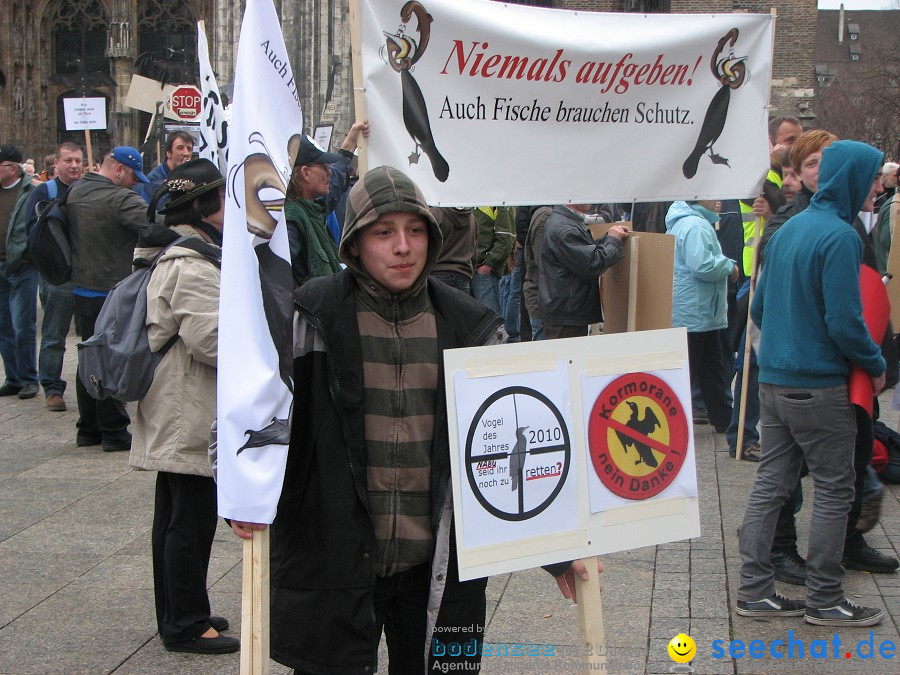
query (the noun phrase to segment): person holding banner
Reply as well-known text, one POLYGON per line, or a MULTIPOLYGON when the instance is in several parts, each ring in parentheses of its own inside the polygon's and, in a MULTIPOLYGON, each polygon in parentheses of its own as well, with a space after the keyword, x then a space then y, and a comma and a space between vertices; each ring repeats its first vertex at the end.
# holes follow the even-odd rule
POLYGON ((284 204, 293 275, 295 283, 299 286, 312 278, 337 273, 341 268, 335 243, 328 231, 325 216, 334 209, 347 183, 350 163, 357 145, 359 132, 368 137, 369 130, 367 122, 357 122, 351 127, 338 153, 325 152, 309 135, 302 135, 284 204))
MULTIPOLYGON (((445 392, 441 354, 444 349, 503 343, 501 319, 469 296, 429 276, 441 250, 441 232, 418 187, 404 174, 388 166, 368 171, 350 191, 339 253, 347 268, 336 275, 311 279, 295 292, 294 374, 296 383, 291 436, 283 485, 271 536, 271 652, 274 659, 300 672, 359 673, 375 671, 382 629, 387 639, 390 673, 408 675, 449 669, 478 671, 485 620, 485 578, 460 582, 456 561, 445 392)), ((572 572, 582 575, 583 568, 561 564, 559 587, 569 592, 572 572)), ((232 529, 243 539, 266 526, 232 520, 232 529)))
MULTIPOLYGON (((147 395, 138 402, 134 421, 134 435, 129 461, 134 468, 157 471, 152 538, 154 591, 159 634, 167 651, 203 654, 231 653, 240 649, 238 639, 218 634, 229 627, 226 618, 211 616, 207 586, 207 570, 217 522, 217 495, 208 456, 208 431, 216 415, 216 376, 218 335, 219 267, 199 251, 175 244, 167 249, 158 262, 147 287, 147 332, 151 348, 158 351, 174 337, 174 342, 159 364, 147 395)), ((169 197, 160 212, 176 235, 203 241, 207 255, 220 256, 224 215, 224 178, 209 160, 199 159, 180 164, 170 172, 150 202, 151 213, 162 196, 169 197)))

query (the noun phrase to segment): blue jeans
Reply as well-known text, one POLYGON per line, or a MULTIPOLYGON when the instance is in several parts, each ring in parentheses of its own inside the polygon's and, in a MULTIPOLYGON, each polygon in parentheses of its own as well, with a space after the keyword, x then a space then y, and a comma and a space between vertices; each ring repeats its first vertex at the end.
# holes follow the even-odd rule
POLYGON ((46 396, 53 394, 63 395, 67 384, 61 377, 66 346, 66 340, 74 313, 74 303, 71 282, 58 286, 54 286, 41 279, 39 289, 39 294, 43 311, 38 369, 40 382, 46 396))
POLYGON ((2 357, 7 383, 18 387, 37 382, 38 378, 36 363, 36 299, 39 274, 36 268, 29 263, 22 263, 19 269, 7 278, 5 262, 0 262, 0 357, 2 357))
POLYGON ((501 315, 504 319, 505 329, 509 337, 507 342, 521 342, 520 326, 521 322, 521 308, 524 256, 524 250, 520 248, 515 257, 515 267, 511 273, 503 277, 499 283, 499 294, 501 315))
POLYGON ((530 318, 531 331, 532 335, 531 341, 538 341, 544 339, 544 331, 542 322, 538 319, 530 318))
POLYGON ((761 425, 761 458, 739 535, 741 566, 738 600, 757 601, 775 593, 774 574, 770 554, 779 511, 796 485, 804 459, 815 484, 807 556, 806 606, 813 608, 831 608, 844 598, 842 583, 844 571, 841 565, 848 515, 854 495, 854 460, 856 437, 856 414, 848 400, 847 385, 818 389, 785 387, 762 383, 760 387, 761 425))
MULTIPOLYGON (((748 387, 744 425, 743 445, 746 446, 759 441, 759 434, 757 428, 760 416, 759 395, 758 368, 756 364, 752 362, 748 375, 748 387)), ((738 431, 740 407, 740 399, 742 392, 742 371, 738 371, 735 379, 734 404, 730 423, 726 432, 726 439, 730 449, 736 449, 738 431)))
POLYGON ((468 295, 472 295, 471 288, 471 283, 464 275, 452 272, 433 272, 431 276, 446 284, 463 292, 468 295))
POLYGON ((476 272, 473 277, 471 284, 472 288, 472 295, 485 306, 493 311, 498 315, 501 315, 499 300, 499 278, 492 273, 480 274, 476 272))

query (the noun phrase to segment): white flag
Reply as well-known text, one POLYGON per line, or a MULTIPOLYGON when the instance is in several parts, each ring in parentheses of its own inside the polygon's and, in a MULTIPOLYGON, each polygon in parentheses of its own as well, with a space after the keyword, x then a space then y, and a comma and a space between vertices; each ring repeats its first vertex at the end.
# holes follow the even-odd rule
POLYGON ((249 522, 272 523, 282 485, 287 452, 292 395, 292 298, 293 282, 283 209, 285 193, 300 140, 302 113, 297 88, 288 59, 279 22, 271 0, 248 2, 243 19, 236 66, 232 124, 229 130, 229 165, 221 282, 218 369, 218 508, 221 516, 249 522))
POLYGON ((206 38, 204 21, 198 21, 198 53, 202 102, 199 157, 207 159, 216 164, 223 175, 227 175, 228 140, 229 126, 216 79, 210 63, 207 38, 206 38))

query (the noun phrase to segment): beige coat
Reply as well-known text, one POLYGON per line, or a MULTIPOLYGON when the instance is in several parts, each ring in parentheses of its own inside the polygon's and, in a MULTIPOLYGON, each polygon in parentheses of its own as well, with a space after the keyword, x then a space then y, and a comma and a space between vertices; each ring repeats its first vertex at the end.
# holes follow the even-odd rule
MULTIPOLYGON (((220 280, 220 270, 197 252, 181 247, 172 247, 163 255, 148 284, 148 335, 151 348, 158 351, 171 336, 177 334, 179 338, 160 362, 147 395, 138 403, 133 424, 133 440, 129 463, 136 468, 212 477, 207 455, 210 427, 216 415, 216 379, 218 304, 220 280)), ((190 226, 177 226, 172 229, 183 235, 200 236, 190 226)))

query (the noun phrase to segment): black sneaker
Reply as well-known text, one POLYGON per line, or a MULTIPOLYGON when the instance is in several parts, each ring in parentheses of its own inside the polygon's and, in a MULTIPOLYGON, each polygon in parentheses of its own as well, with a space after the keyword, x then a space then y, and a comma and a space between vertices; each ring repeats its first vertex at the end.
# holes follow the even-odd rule
POLYGON ((856 528, 862 533, 866 533, 870 531, 876 526, 880 519, 881 507, 884 494, 883 489, 877 493, 877 496, 862 503, 860 513, 857 521, 856 528))
POLYGON ((709 419, 707 411, 703 409, 692 409, 692 414, 693 424, 704 425, 709 424, 709 419))
POLYGON ((776 580, 795 585, 804 586, 806 582, 807 574, 806 562, 795 549, 788 551, 773 551, 771 555, 771 562, 774 568, 774 575, 776 580))
POLYGON ((31 382, 22 386, 20 390, 17 395, 19 399, 28 399, 35 398, 39 391, 39 385, 35 382, 31 382))
POLYGON ((104 437, 102 441, 101 447, 104 452, 111 452, 128 451, 131 449, 132 439, 132 435, 126 431, 124 435, 111 438, 104 437))
POLYGON ((845 552, 842 563, 846 569, 851 569, 865 571, 873 573, 891 573, 896 571, 900 565, 900 561, 892 556, 885 554, 864 542, 845 552))
POLYGON ((102 441, 102 437, 98 434, 92 434, 80 431, 78 431, 76 437, 76 445, 79 447, 85 447, 97 445, 100 445, 102 441))
POLYGON ((803 601, 790 599, 776 592, 770 596, 757 601, 737 601, 737 612, 740 616, 753 617, 778 616, 803 616, 806 611, 803 601))
POLYGON ((837 605, 833 607, 820 609, 807 608, 805 612, 805 621, 810 624, 826 626, 872 626, 882 622, 884 615, 883 610, 876 608, 859 606, 845 598, 837 605))

